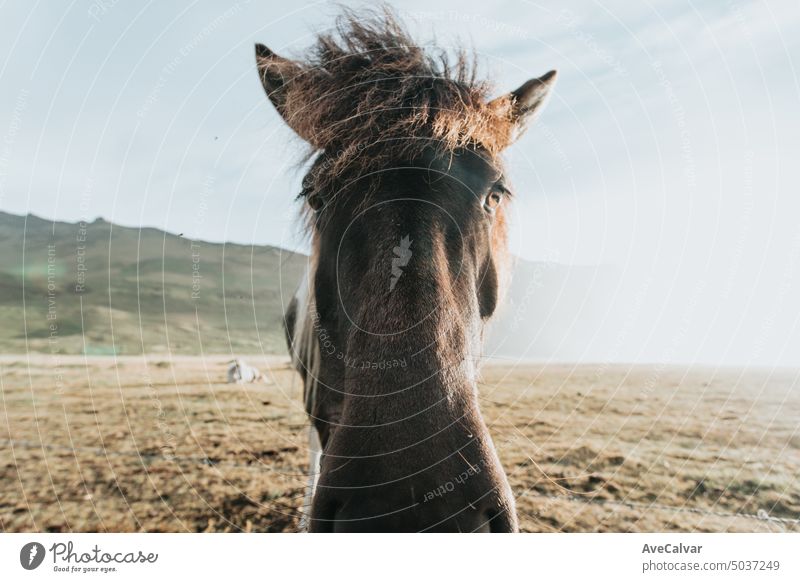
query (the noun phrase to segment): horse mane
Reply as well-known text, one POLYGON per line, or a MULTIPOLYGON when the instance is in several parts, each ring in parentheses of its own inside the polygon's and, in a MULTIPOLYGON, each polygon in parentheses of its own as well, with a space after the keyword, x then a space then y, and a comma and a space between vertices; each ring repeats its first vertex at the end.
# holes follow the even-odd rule
POLYGON ((381 12, 355 14, 346 8, 332 33, 319 34, 315 44, 305 56, 295 61, 296 69, 286 86, 287 92, 283 114, 290 126, 313 145, 311 155, 320 154, 304 182, 304 191, 324 192, 339 189, 350 180, 393 162, 409 161, 430 146, 444 153, 465 147, 478 147, 494 157, 513 140, 512 101, 506 97, 488 102, 490 84, 476 80, 476 62, 460 47, 452 57, 442 48, 417 45, 389 8, 384 8, 381 12))

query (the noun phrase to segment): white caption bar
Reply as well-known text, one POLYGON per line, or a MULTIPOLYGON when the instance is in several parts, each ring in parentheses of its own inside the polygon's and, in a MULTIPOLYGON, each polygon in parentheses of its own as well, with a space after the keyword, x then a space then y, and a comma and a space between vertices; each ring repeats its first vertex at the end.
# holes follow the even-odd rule
POLYGON ((362 580, 462 580, 531 580, 566 579, 661 580, 800 580, 800 534, 530 534, 508 535, 322 535, 300 534, 37 534, 0 534, 0 580, 145 580, 180 579, 228 581, 233 580, 316 580, 352 582, 362 580))

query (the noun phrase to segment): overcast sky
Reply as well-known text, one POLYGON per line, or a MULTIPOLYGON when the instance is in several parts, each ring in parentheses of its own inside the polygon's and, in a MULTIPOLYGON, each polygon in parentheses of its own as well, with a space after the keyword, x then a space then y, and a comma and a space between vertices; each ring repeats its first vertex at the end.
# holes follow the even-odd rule
MULTIPOLYGON (((605 359, 800 365, 800 11, 795 0, 776 1, 508 2, 426 1, 393 2, 420 41, 473 44, 500 93, 555 67, 561 73, 554 94, 536 126, 508 153, 509 174, 517 192, 513 223, 512 252, 527 259, 605 265, 619 275, 611 297, 597 300, 608 315, 604 334, 583 354, 586 360, 605 359)), ((249 2, 139 3, 108 0, 37 3, 20 0, 0 4, 0 210, 62 220, 105 218, 122 224, 154 226, 200 239, 306 248, 295 217, 300 176, 295 167, 301 147, 265 99, 254 68, 253 42, 263 42, 279 53, 297 54, 310 44, 315 33, 331 26, 337 8, 326 2, 249 2)))

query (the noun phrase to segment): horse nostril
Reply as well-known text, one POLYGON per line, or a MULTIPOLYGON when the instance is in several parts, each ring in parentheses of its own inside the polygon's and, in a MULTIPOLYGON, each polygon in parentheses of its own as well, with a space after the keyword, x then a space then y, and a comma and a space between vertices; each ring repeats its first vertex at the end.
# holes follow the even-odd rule
POLYGON ((498 511, 493 509, 485 512, 485 528, 480 531, 487 531, 491 533, 512 533, 514 530, 513 526, 510 524, 505 511, 498 511))
POLYGON ((487 510, 475 512, 472 517, 473 523, 471 533, 507 533, 512 531, 508 526, 507 522, 504 518, 503 512, 497 510, 493 508, 487 510))

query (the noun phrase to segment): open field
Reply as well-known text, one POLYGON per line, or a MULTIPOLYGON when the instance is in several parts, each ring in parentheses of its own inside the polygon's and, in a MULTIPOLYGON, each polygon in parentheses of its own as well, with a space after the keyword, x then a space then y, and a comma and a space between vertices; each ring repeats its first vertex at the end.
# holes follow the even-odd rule
MULTIPOLYGON (((246 359, 268 371, 273 383, 237 386, 224 383, 226 357, 134 356, 120 357, 0 356, 0 530, 14 531, 296 531, 306 472, 305 418, 300 405, 300 386, 284 357, 246 359)), ((786 520, 800 519, 800 372, 645 366, 582 366, 491 363, 485 366, 480 389, 484 413, 514 490, 523 531, 799 531, 800 527, 786 520)))

